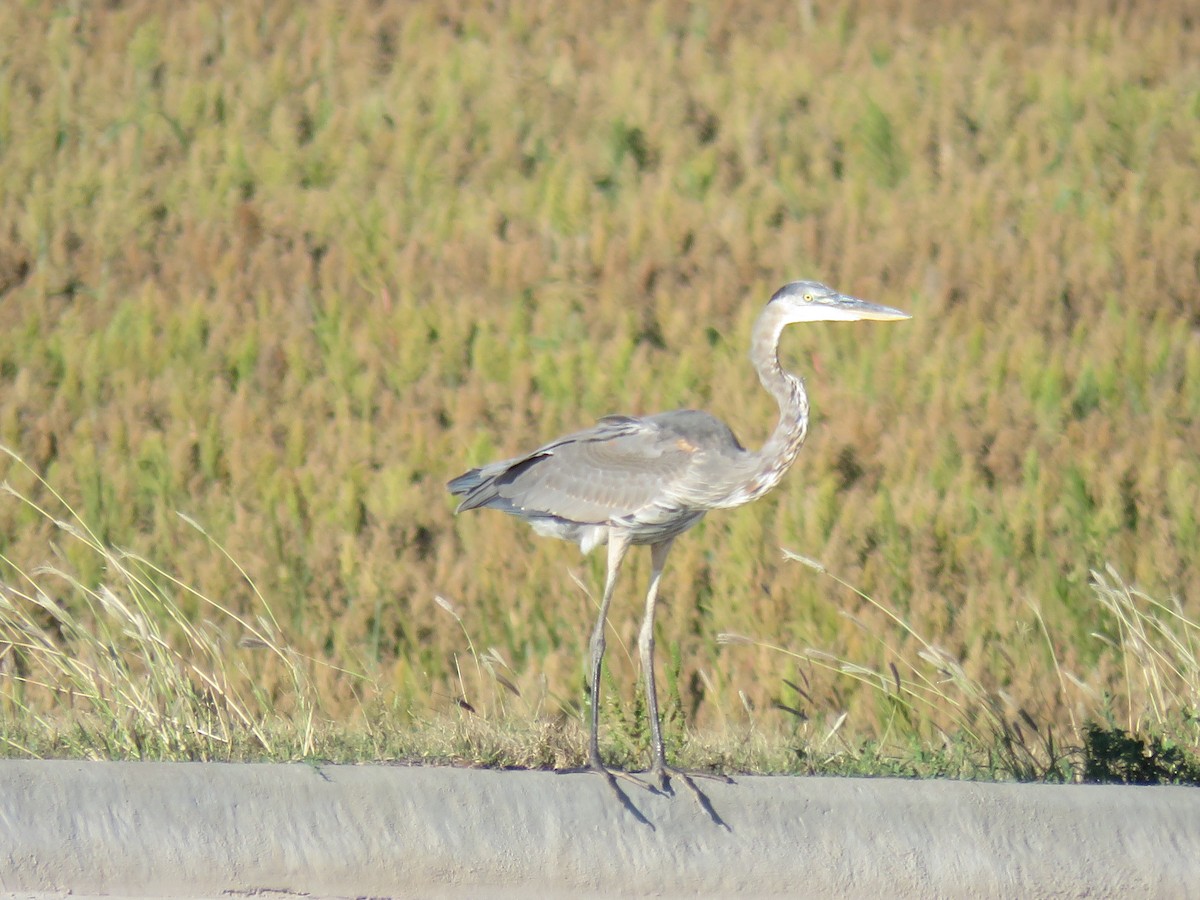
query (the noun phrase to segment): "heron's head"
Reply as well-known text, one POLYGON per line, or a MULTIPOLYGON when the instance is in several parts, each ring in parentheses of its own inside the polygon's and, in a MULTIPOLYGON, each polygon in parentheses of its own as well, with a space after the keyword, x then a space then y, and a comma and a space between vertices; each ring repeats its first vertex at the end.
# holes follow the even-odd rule
POLYGON ((786 322, 848 321, 871 320, 885 321, 911 318, 909 314, 893 308, 868 302, 840 293, 821 283, 812 281, 797 281, 785 285, 771 297, 768 306, 779 306, 784 312, 786 322))

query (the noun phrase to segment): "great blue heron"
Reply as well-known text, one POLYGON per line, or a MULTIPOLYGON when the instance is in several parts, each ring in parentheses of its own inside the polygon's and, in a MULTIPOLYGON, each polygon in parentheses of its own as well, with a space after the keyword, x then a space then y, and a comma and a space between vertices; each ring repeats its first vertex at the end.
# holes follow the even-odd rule
POLYGON ((652 569, 638 645, 644 676, 654 755, 652 771, 666 792, 672 770, 666 762, 657 702, 653 661, 655 604, 664 565, 675 537, 696 524, 711 509, 735 507, 759 498, 776 486, 794 460, 808 432, 809 403, 802 379, 782 369, 778 359, 779 340, 786 325, 802 322, 907 319, 909 314, 838 293, 820 282, 800 281, 785 285, 772 296, 753 328, 750 356, 762 384, 778 401, 779 423, 759 452, 745 450, 725 423, 702 410, 679 410, 646 417, 606 416, 589 429, 561 437, 525 455, 475 468, 449 482, 450 493, 462 497, 458 512, 488 506, 527 520, 539 534, 578 542, 584 554, 603 543, 608 545, 607 575, 599 613, 591 636, 589 764, 613 782, 601 759, 598 741, 600 674, 605 645, 605 622, 618 574, 630 544, 650 544, 652 569))

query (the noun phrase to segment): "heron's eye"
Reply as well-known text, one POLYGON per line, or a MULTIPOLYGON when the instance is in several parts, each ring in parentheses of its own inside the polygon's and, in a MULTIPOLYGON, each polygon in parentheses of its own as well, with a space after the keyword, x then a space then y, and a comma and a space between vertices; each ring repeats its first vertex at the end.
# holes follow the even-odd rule
POLYGON ((813 302, 814 298, 813 294, 810 292, 803 294, 803 300, 806 302, 813 302))

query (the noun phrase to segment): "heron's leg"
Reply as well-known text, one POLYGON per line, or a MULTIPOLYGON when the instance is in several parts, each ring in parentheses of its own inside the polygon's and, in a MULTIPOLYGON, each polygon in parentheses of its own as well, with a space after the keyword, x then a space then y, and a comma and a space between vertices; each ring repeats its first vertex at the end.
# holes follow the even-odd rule
MULTIPOLYGON (((652 569, 650 583, 646 598, 645 613, 639 637, 639 649, 640 659, 644 672, 654 756, 652 771, 657 776, 661 790, 667 793, 670 789, 670 774, 678 775, 696 796, 702 807, 717 824, 727 827, 714 810, 706 795, 701 791, 687 772, 667 765, 658 708, 654 667, 654 620, 659 586, 663 569, 674 539, 670 539, 651 546, 652 569)), ((731 783, 731 779, 724 776, 696 772, 697 776, 731 783)))
POLYGON ((640 659, 644 674, 654 758, 653 769, 659 776, 665 791, 668 780, 666 773, 665 748, 662 736, 657 699, 654 665, 654 621, 659 585, 666 559, 673 544, 674 537, 651 546, 651 577, 645 603, 645 612, 638 643, 640 659))
POLYGON ((605 770, 600 756, 598 738, 601 665, 605 649, 605 633, 607 613, 611 602, 617 577, 629 545, 629 536, 615 530, 610 530, 608 540, 607 576, 599 614, 590 640, 591 666, 590 697, 591 712, 589 750, 589 762, 593 768, 605 770))
POLYGON ((591 659, 590 703, 591 709, 589 748, 589 765, 592 770, 604 776, 610 787, 624 806, 643 822, 644 818, 629 801, 617 785, 615 778, 619 777, 641 788, 652 790, 650 786, 625 772, 612 771, 605 767, 600 755, 598 738, 601 665, 605 648, 605 633, 607 612, 613 596, 617 576, 630 543, 628 536, 622 533, 610 530, 608 543, 609 547, 606 582, 600 610, 590 643, 591 659))

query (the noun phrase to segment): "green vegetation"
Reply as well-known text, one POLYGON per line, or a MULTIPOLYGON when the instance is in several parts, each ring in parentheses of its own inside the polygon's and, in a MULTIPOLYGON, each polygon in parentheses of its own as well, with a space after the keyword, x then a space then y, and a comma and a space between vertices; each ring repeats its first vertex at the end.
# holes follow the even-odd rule
MULTIPOLYGON (((0 4, 0 93, 0 445, 0 595, 0 754, 237 758, 433 758, 564 767, 582 759, 583 658, 603 564, 495 514, 454 517, 443 483, 467 467, 611 414, 703 405, 753 445, 770 430, 775 412, 745 360, 750 324, 772 289, 805 276, 914 313, 905 324, 796 327, 784 346, 813 393, 814 431, 792 474, 763 502, 710 517, 674 548, 658 622, 669 738, 686 762, 731 769, 1194 781, 1200 737, 1197 588, 1200 578, 1200 25, 1184 3, 1062 10, 1046 4, 713 3, 618 8, 583 3, 454 9, 441 4, 0 4)), ((611 615, 606 752, 632 766, 646 758, 632 647, 649 561, 636 554, 611 615)))

